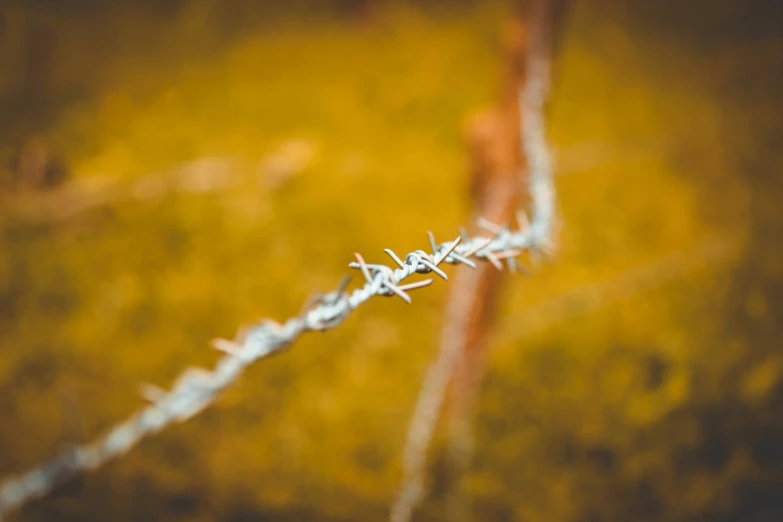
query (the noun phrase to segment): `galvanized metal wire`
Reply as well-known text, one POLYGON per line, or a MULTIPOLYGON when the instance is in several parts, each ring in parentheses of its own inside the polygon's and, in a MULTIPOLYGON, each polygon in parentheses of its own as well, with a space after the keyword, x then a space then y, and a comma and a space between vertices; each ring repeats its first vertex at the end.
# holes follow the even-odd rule
POLYGON ((404 280, 416 274, 434 273, 444 279, 449 278, 442 270, 442 263, 475 266, 475 260, 486 260, 500 268, 526 250, 538 251, 549 248, 548 238, 541 234, 544 228, 525 225, 526 220, 521 217, 521 227, 514 232, 507 227, 495 227, 492 235, 484 237, 459 236, 453 241, 437 244, 430 233, 430 252, 417 250, 401 257, 389 249, 385 250, 397 267, 366 263, 360 253, 349 266, 361 270, 366 284, 352 292, 346 292, 347 280, 335 291, 319 297, 309 305, 303 313, 280 324, 271 320, 264 321, 251 329, 239 340, 214 340, 214 347, 224 353, 212 370, 187 368, 168 391, 152 386, 145 387, 144 392, 151 404, 91 443, 75 447, 42 465, 4 482, 0 488, 0 517, 36 498, 47 494, 60 484, 80 472, 97 468, 129 450, 145 437, 161 430, 171 424, 184 421, 196 415, 217 399, 221 391, 234 382, 251 363, 282 351, 305 332, 330 330, 341 324, 351 312, 374 296, 396 296, 410 304, 410 291, 430 284, 432 279, 403 284, 404 280))

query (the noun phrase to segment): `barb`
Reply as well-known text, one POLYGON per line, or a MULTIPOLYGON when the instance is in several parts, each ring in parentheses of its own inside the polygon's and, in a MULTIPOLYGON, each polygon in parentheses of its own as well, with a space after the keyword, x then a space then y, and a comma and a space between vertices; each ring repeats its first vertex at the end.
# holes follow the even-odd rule
POLYGON ((171 424, 184 421, 196 415, 216 400, 222 390, 234 382, 251 363, 282 351, 305 332, 329 330, 340 325, 351 312, 374 296, 397 296, 410 303, 409 292, 433 283, 431 279, 405 284, 400 283, 414 274, 427 274, 433 272, 447 280, 446 274, 438 267, 444 263, 475 265, 472 260, 510 259, 524 250, 535 251, 541 246, 530 228, 512 233, 505 231, 492 237, 468 237, 434 246, 431 253, 419 250, 407 254, 404 261, 391 250, 385 250, 397 265, 396 269, 380 264, 367 264, 360 254, 356 254, 357 261, 348 266, 361 270, 366 284, 350 293, 346 293, 346 281, 335 291, 319 297, 309 304, 301 315, 280 324, 270 320, 263 321, 237 340, 218 339, 212 342, 214 348, 224 354, 211 371, 198 368, 185 369, 169 391, 148 385, 143 388, 143 396, 152 403, 92 443, 76 447, 40 466, 4 482, 0 488, 0 517, 36 498, 47 494, 60 484, 82 471, 95 469, 129 450, 146 436, 156 433, 171 424))

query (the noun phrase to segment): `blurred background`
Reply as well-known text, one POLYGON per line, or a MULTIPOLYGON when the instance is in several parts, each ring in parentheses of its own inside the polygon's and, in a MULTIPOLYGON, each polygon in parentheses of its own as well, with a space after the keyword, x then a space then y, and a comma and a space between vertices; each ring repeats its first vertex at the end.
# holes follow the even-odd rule
MULTIPOLYGON (((470 178, 463 131, 466 116, 496 101, 503 70, 500 28, 511 12, 506 1, 414 1, 4 0, 0 6, 0 477, 10 476, 97 435, 140 407, 139 382, 168 386, 185 366, 215 364, 207 342, 266 316, 281 320, 298 313, 311 293, 336 288, 355 250, 378 262, 385 247, 404 252, 426 247, 426 230, 451 238, 471 213, 470 178)), ((598 1, 570 3, 554 62, 549 122, 561 219, 557 259, 527 277, 506 278, 475 421, 475 454, 463 488, 476 521, 783 521, 783 356, 779 332, 783 301, 782 182, 783 5, 774 0, 598 1)), ((435 355, 448 283, 438 281, 406 306, 398 300, 372 300, 331 333, 306 335, 287 354, 257 363, 217 404, 186 424, 175 425, 99 471, 81 476, 13 517, 21 521, 384 520, 399 483, 406 429, 426 366, 435 355)), ((440 438, 431 456, 429 494, 415 520, 445 520, 450 477, 440 438)))

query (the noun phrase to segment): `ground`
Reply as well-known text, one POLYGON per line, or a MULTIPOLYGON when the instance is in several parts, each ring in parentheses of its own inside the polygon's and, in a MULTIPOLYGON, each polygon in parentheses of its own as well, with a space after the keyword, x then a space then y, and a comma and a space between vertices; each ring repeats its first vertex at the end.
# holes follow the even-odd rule
MULTIPOLYGON (((0 25, 0 59, 10 74, 1 79, 0 181, 0 474, 19 472, 73 443, 89 440, 142 405, 137 386, 145 381, 167 387, 185 367, 215 363, 207 342, 266 316, 280 320, 296 314, 311 293, 336 288, 355 250, 378 262, 385 247, 405 252, 426 246, 427 229, 443 240, 455 235, 469 212, 467 159, 462 134, 467 115, 494 102, 501 77, 499 26, 508 13, 503 2, 320 4, 315 8, 238 5, 196 0, 165 9, 141 2, 56 10, 44 1, 35 10, 10 2, 0 25), (54 188, 20 186, 18 157, 23 150, 57 160, 66 179, 54 188), (40 27, 57 42, 48 73, 24 69, 25 27, 40 27)), ((773 30, 778 8, 766 2, 721 2, 706 14, 673 5, 575 2, 555 61, 550 126, 558 171, 559 251, 554 263, 535 268, 531 277, 508 279, 476 425, 476 455, 466 486, 478 519, 541 521, 656 520, 778 520, 780 513, 782 359, 777 349, 781 299, 778 123, 776 116, 780 39, 773 30)), ((446 283, 438 281, 407 304, 376 298, 330 334, 309 334, 284 355, 256 364, 214 407, 185 424, 168 429, 97 473, 89 473, 20 513, 19 520, 382 520, 398 485, 407 422, 438 336, 446 283)), ((442 519, 451 478, 437 447, 423 520, 442 519)))

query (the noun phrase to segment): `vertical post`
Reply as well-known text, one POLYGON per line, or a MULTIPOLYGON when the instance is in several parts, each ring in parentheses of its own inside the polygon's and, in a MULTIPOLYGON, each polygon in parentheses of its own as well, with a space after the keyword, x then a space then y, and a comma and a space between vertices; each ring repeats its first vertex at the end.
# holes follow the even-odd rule
MULTIPOLYGON (((498 109, 481 112, 470 122, 467 131, 472 163, 474 214, 495 223, 509 224, 518 208, 526 186, 532 203, 532 220, 528 236, 538 250, 550 244, 554 206, 549 157, 544 138, 543 106, 548 89, 549 45, 552 21, 562 19, 564 0, 532 0, 532 23, 524 24, 521 17, 515 17, 505 33, 507 72, 498 109)), ((427 370, 409 427, 403 459, 403 482, 390 511, 391 522, 408 522, 425 493, 424 480, 427 453, 444 403, 448 404, 453 476, 461 477, 469 462, 471 451, 470 420, 483 372, 484 353, 490 321, 494 314, 501 274, 488 266, 477 267, 476 272, 469 272, 465 266, 459 268, 446 305, 445 316, 437 358, 427 370)), ((451 510, 455 517, 461 519, 469 512, 457 487, 451 510)))
MULTIPOLYGON (((547 82, 539 76, 548 74, 548 64, 553 28, 563 20, 565 0, 535 0, 526 14, 520 9, 504 31, 504 40, 506 71, 498 108, 481 113, 471 121, 468 127, 468 144, 472 161, 474 214, 501 225, 511 223, 523 199, 527 199, 528 176, 535 160, 522 145, 526 116, 522 106, 524 93, 529 82, 547 82)), ((454 481, 448 500, 449 520, 463 520, 469 517, 470 510, 462 481, 471 463, 473 441, 471 424, 484 370, 488 340, 494 318, 499 288, 505 274, 484 263, 472 272, 461 266, 448 299, 440 350, 449 349, 459 353, 450 389, 448 412, 449 468, 454 481), (462 323, 462 328, 449 327, 455 323, 462 323)))
MULTIPOLYGON (((447 300, 440 350, 453 350, 459 354, 451 384, 448 405, 448 452, 449 471, 454 480, 447 502, 449 520, 464 520, 470 512, 462 482, 472 455, 472 436, 471 421, 484 369, 486 345, 494 316, 500 285, 506 274, 483 262, 473 271, 461 265, 454 277, 447 300)), ((506 70, 499 107, 480 112, 468 122, 467 137, 472 174, 473 223, 479 216, 500 225, 510 224, 523 198, 527 172, 519 145, 521 138, 519 93, 524 84, 528 32, 522 20, 514 20, 504 31, 506 70)))

